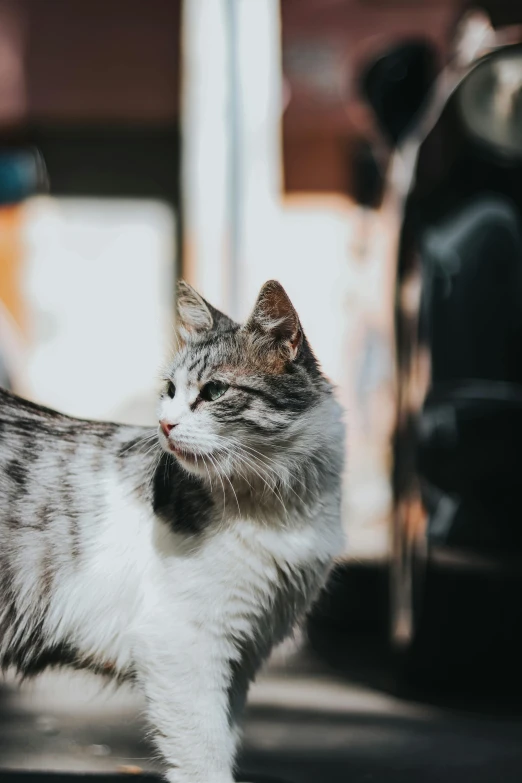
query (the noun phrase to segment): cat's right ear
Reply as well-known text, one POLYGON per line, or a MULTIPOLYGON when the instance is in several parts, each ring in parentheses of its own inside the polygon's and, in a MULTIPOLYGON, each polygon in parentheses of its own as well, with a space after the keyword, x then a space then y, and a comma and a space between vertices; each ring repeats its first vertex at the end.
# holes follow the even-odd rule
POLYGON ((270 280, 263 285, 252 313, 245 326, 246 331, 254 335, 260 344, 279 353, 285 358, 294 361, 303 342, 303 334, 297 313, 284 289, 280 283, 274 280, 270 280))
POLYGON ((202 335, 206 332, 215 331, 228 331, 237 326, 232 320, 208 303, 194 288, 184 281, 179 281, 177 296, 177 331, 181 340, 185 341, 192 336, 202 335))

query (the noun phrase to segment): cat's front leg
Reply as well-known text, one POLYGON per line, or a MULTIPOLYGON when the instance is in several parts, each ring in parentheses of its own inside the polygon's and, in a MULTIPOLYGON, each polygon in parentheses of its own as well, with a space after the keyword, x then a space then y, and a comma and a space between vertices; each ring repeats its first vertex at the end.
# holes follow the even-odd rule
POLYGON ((165 775, 169 783, 232 783, 236 741, 236 734, 229 718, 227 683, 227 666, 210 659, 207 646, 198 641, 193 644, 181 646, 178 640, 170 644, 164 637, 158 645, 149 644, 147 652, 137 664, 138 677, 147 701, 147 711, 155 742, 165 761, 166 767, 165 775))

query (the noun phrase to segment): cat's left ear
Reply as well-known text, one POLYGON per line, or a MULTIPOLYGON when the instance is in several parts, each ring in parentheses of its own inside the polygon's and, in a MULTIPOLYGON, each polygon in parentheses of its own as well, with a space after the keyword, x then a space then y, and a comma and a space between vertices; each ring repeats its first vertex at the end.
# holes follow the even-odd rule
POLYGON ((303 340, 303 333, 297 313, 283 287, 279 282, 272 280, 264 284, 260 292, 253 311, 245 327, 247 331, 254 333, 261 338, 263 343, 269 347, 282 351, 292 362, 296 357, 303 340))
POLYGON ((182 340, 186 340, 188 337, 213 331, 228 331, 237 326, 232 320, 208 303, 194 288, 184 281, 179 281, 178 286, 177 306, 178 320, 178 332, 182 340))

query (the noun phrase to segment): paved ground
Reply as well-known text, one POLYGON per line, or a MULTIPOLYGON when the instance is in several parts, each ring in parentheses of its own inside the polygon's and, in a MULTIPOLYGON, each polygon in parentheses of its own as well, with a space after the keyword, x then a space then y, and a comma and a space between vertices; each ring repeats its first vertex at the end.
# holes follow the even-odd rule
MULTIPOLYGON (((243 768, 277 776, 294 783, 457 783, 520 783, 522 779, 522 722, 516 712, 476 706, 440 707, 400 698, 389 692, 389 677, 378 658, 369 653, 350 663, 350 646, 344 636, 332 641, 338 657, 347 660, 346 670, 354 676, 337 675, 308 654, 280 654, 252 690, 245 739, 243 768)), ((0 692, 0 767, 7 769, 111 772, 132 770, 134 766, 153 773, 140 715, 141 703, 131 691, 101 691, 97 682, 69 675, 52 675, 18 688, 8 683, 0 692)))

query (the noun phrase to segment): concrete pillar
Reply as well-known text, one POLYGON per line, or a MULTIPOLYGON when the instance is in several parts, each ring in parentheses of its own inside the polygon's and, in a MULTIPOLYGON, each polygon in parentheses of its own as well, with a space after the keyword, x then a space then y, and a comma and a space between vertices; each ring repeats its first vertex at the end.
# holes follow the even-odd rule
POLYGON ((281 108, 280 22, 278 0, 185 0, 183 11, 182 40, 182 161, 183 183, 184 277, 214 303, 236 317, 242 317, 252 302, 254 290, 265 274, 260 268, 276 232, 271 230, 281 190, 280 112, 281 108))

